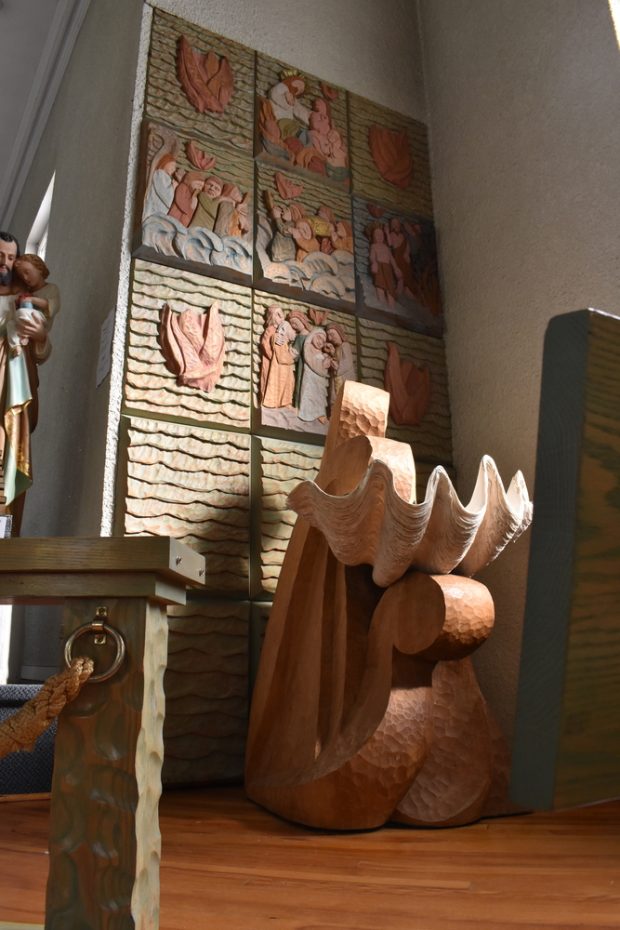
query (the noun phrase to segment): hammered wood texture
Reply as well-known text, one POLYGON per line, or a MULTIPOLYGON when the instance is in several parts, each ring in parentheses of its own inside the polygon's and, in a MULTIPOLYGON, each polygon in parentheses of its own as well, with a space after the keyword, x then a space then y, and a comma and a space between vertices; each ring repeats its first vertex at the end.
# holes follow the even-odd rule
POLYGON ((241 778, 247 724, 249 655, 249 602, 193 602, 185 607, 169 607, 169 640, 168 663, 165 676, 166 714, 164 730, 165 752, 163 779, 166 784, 199 784, 241 778))
MULTIPOLYGON (((315 487, 333 500, 331 525, 317 525, 312 506, 294 528, 282 568, 267 629, 253 695, 246 759, 246 788, 251 798, 279 815, 310 826, 328 829, 359 829, 379 826, 393 817, 433 825, 465 822, 501 805, 502 778, 494 771, 500 759, 496 734, 467 656, 489 636, 494 618, 492 597, 478 581, 447 574, 437 577, 399 567, 377 573, 377 561, 366 553, 377 551, 388 566, 391 548, 379 529, 390 506, 385 481, 375 482, 372 468, 386 470, 403 506, 413 507, 415 472, 410 448, 384 437, 390 396, 367 385, 347 381, 335 407, 315 487), (363 533, 344 523, 335 503, 350 501, 357 486, 376 499, 363 533), (337 532, 349 537, 350 559, 343 563, 331 542, 337 532)), ((440 538, 443 530, 438 522, 433 528, 440 538)))
POLYGON ((323 451, 322 447, 305 444, 296 444, 268 439, 260 439, 261 510, 260 514, 261 546, 261 588, 264 593, 271 594, 275 592, 280 571, 297 514, 287 507, 287 496, 301 480, 313 480, 319 468, 323 451))
POLYGON ((250 501, 250 436, 133 417, 124 419, 124 456, 126 464, 126 485, 123 491, 123 534, 128 535, 164 535, 180 539, 207 557, 205 591, 248 596, 250 501))
POLYGON ((448 389, 448 381, 443 341, 388 325, 360 319, 358 323, 360 339, 359 355, 360 377, 363 382, 380 388, 384 387, 386 366, 388 355, 388 342, 395 342, 399 347, 401 359, 412 360, 418 367, 430 369, 430 402, 426 413, 418 426, 398 426, 390 420, 387 436, 411 443, 416 458, 448 465, 452 462, 451 424, 448 389))
POLYGON ((146 111, 148 115, 178 127, 200 133, 220 143, 252 152, 253 137, 254 81, 254 54, 252 50, 166 13, 155 11, 153 18, 146 93, 146 111), (193 48, 204 53, 210 50, 228 59, 234 76, 234 93, 223 113, 209 112, 201 113, 191 104, 183 90, 177 76, 177 46, 180 35, 185 36, 193 48))
MULTIPOLYGON (((108 622, 126 638, 127 658, 121 669, 110 681, 87 685, 62 714, 57 731, 50 833, 50 870, 47 895, 47 927, 51 930, 65 930, 69 927, 96 930, 123 930, 158 927, 160 838, 157 810, 160 793, 163 746, 161 735, 164 713, 163 675, 167 656, 167 627, 164 610, 143 600, 102 600, 108 611, 108 622)), ((75 601, 65 611, 65 634, 69 634, 94 614, 93 601, 75 601)), ((96 648, 88 638, 79 638, 80 653, 92 655, 96 648)))
POLYGON ((251 339, 251 294, 248 288, 136 259, 134 266, 124 393, 124 403, 126 407, 150 414, 156 413, 178 418, 212 422, 222 426, 250 427, 251 339), (225 357, 221 378, 211 393, 177 384, 176 376, 167 369, 158 339, 158 329, 163 305, 168 303, 173 311, 188 309, 205 312, 217 300, 225 337, 225 357))

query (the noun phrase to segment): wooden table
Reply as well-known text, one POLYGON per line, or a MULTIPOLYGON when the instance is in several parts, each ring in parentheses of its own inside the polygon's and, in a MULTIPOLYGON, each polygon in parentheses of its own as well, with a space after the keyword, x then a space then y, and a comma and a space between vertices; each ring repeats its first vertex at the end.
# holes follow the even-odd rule
POLYGON ((204 580, 204 558, 176 540, 160 537, 80 539, 0 539, 0 604, 64 603, 63 632, 74 656, 86 655, 95 659, 95 675, 104 674, 113 666, 122 642, 126 653, 118 670, 109 678, 88 684, 59 717, 52 788, 50 839, 50 863, 46 902, 45 930, 87 927, 91 930, 155 930, 159 925, 159 879, 160 837, 158 817, 163 751, 164 690, 163 677, 167 659, 167 604, 185 604, 187 585, 199 586, 204 580))

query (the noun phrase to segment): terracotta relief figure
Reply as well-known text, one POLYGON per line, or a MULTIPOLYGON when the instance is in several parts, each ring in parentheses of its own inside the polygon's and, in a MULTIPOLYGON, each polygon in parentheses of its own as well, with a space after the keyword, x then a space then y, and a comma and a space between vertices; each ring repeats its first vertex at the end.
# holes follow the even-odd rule
POLYGON ((292 406, 295 387, 295 362, 297 353, 292 344, 296 336, 296 331, 285 318, 283 310, 279 306, 273 305, 266 310, 265 328, 262 335, 260 344, 261 362, 259 390, 259 401, 262 406, 268 408, 284 408, 292 406))
POLYGON ((188 99, 199 113, 207 112, 222 113, 228 104, 234 92, 234 75, 228 59, 224 56, 220 56, 211 50, 203 53, 193 48, 185 36, 180 36, 178 41, 177 60, 177 76, 188 99))
POLYGON ((385 180, 401 189, 406 189, 411 181, 413 170, 413 165, 408 136, 406 131, 391 130, 383 126, 373 125, 368 128, 368 141, 371 154, 378 171, 385 180))
POLYGON ((20 527, 25 493, 32 483, 32 468, 30 448, 30 436, 38 423, 38 379, 37 366, 48 358, 51 350, 48 334, 54 319, 60 308, 60 296, 57 286, 48 281, 49 270, 41 258, 33 254, 19 256, 18 242, 10 233, 0 232, 0 407, 2 418, 0 425, 0 458, 3 474, 3 492, 8 508, 14 515, 13 531, 17 536, 20 527))
POLYGON ((324 352, 327 342, 327 338, 324 329, 314 329, 304 342, 303 359, 304 368, 299 403, 299 419, 307 421, 317 420, 322 423, 327 422, 327 415, 329 376, 332 361, 329 352, 324 352))
POLYGON ((431 376, 428 368, 417 366, 411 359, 401 359, 397 345, 391 341, 387 341, 388 354, 384 374, 384 387, 390 394, 390 416, 397 425, 419 426, 429 408, 431 393, 431 376))
POLYGON ((162 310, 159 335, 162 352, 166 361, 166 367, 176 375, 178 384, 204 391, 208 393, 214 389, 220 378, 225 360, 225 335, 220 316, 218 303, 214 302, 207 313, 201 313, 188 309, 177 313, 166 303, 162 310))
POLYGON ((379 226, 372 230, 372 241, 370 247, 370 268, 378 299, 387 303, 390 308, 395 305, 400 283, 402 279, 402 273, 395 260, 391 250, 387 243, 384 230, 379 226))
POLYGON ((154 215, 166 215, 172 207, 176 188, 179 182, 174 176, 177 169, 177 160, 171 152, 164 152, 154 163, 147 187, 142 216, 143 221, 154 215))

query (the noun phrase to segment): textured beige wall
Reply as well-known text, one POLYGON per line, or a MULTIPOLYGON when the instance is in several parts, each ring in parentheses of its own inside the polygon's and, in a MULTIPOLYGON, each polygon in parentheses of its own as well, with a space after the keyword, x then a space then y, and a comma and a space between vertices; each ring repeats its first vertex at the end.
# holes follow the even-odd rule
MULTIPOLYGON (((428 99, 435 208, 447 319, 447 348, 455 455, 461 496, 470 494, 479 458, 486 451, 494 456, 505 479, 521 467, 531 491, 533 486, 542 347, 546 323, 553 315, 589 306, 620 313, 618 210, 620 183, 619 54, 607 0, 419 0, 428 99)), ((497 629, 478 657, 483 685, 507 733, 512 726, 527 564, 527 539, 512 546, 482 577, 494 593, 497 609, 497 629)))
POLYGON ((279 0, 158 0, 153 5, 316 75, 323 79, 418 119, 425 120, 425 109, 416 4, 407 0, 351 0, 315 0, 311 3, 279 0))

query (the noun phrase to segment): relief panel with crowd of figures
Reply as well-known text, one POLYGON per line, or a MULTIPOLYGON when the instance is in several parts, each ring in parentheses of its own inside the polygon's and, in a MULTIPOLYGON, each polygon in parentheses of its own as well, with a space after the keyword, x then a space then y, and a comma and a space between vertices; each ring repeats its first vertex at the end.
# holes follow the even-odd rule
POLYGON ((249 282, 252 274, 253 164, 251 158, 186 133, 149 121, 143 128, 139 189, 136 209, 135 250, 134 254, 197 271, 249 282))
POLYGON ((310 172, 322 180, 336 184, 348 190, 350 184, 350 175, 347 130, 347 111, 346 92, 297 69, 258 53, 256 77, 256 154, 285 168, 293 168, 301 172, 310 172))
POLYGON ((307 433, 326 434, 330 412, 341 385, 346 380, 358 380, 355 318, 346 313, 317 307, 291 299, 255 291, 253 298, 253 367, 254 401, 260 425, 307 433))

